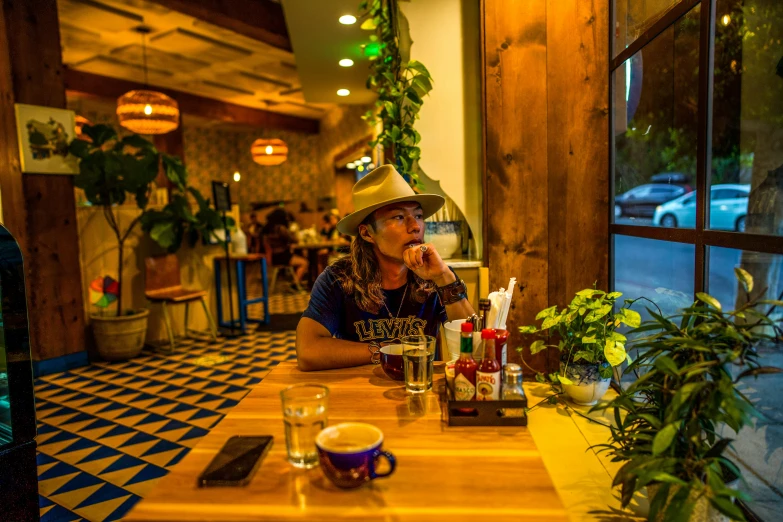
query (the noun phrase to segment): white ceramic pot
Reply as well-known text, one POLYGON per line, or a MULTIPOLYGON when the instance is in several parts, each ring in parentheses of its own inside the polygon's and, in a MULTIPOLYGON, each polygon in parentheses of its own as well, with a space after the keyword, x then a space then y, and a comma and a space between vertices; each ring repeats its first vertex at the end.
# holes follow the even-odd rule
POLYGON ((425 222, 425 241, 433 244, 443 259, 449 259, 457 256, 461 253, 462 241, 462 221, 437 221, 433 222, 425 222))
POLYGON ((599 365, 594 363, 583 364, 579 363, 569 363, 566 369, 565 363, 561 361, 559 375, 563 375, 564 369, 566 377, 575 383, 571 385, 563 384, 563 387, 566 394, 574 403, 581 405, 594 405, 604 396, 611 382, 611 378, 601 378, 599 372, 599 365))

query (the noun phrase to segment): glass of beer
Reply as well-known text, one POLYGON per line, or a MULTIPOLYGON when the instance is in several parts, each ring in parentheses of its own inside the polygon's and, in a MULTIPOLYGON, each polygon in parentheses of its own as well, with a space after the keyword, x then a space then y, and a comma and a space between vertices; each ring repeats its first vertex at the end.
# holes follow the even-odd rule
POLYGON ((406 391, 413 393, 422 393, 432 388, 433 370, 433 362, 435 354, 436 342, 434 336, 422 335, 414 335, 401 338, 401 342, 403 346, 403 364, 404 368, 406 391))
POLYGON ((281 391, 282 406, 285 431, 288 460, 294 467, 309 469, 318 465, 319 459, 315 443, 315 437, 327 424, 327 416, 329 391, 326 386, 314 384, 299 384, 288 387, 281 391))

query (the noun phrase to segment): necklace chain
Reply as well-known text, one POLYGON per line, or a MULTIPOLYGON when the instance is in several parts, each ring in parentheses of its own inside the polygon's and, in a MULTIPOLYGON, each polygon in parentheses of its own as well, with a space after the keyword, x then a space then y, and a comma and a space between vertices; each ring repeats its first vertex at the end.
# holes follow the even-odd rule
POLYGON ((399 308, 396 316, 392 316, 391 312, 386 304, 385 299, 384 302, 384 306, 387 311, 387 312, 392 319, 398 319, 401 311, 401 309, 404 303, 405 298, 407 294, 408 284, 406 284, 404 293, 403 294, 399 308))

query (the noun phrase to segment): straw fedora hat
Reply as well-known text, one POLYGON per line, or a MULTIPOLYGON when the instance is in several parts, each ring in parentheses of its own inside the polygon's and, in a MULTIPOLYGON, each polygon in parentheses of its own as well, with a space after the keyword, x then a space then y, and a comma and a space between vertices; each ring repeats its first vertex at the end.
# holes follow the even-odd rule
POLYGON ((374 211, 387 205, 398 202, 416 202, 420 204, 425 218, 431 216, 444 205, 445 200, 442 196, 433 194, 416 194, 410 186, 392 165, 387 164, 379 167, 367 174, 354 185, 352 191, 352 198, 355 211, 344 218, 338 223, 337 228, 340 233, 351 235, 357 235, 359 225, 374 211))

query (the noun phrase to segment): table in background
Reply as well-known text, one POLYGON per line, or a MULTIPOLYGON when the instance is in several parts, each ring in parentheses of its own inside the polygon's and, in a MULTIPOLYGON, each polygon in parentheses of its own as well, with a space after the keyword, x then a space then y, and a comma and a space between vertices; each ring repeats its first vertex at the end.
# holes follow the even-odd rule
POLYGON ((311 282, 313 285, 319 275, 318 268, 318 251, 325 248, 330 249, 341 246, 346 247, 350 247, 350 244, 342 241, 323 241, 316 243, 298 243, 291 246, 294 251, 299 250, 303 251, 309 263, 309 270, 311 282))
MULTIPOLYGON (((245 331, 246 323, 251 322, 265 324, 270 323, 269 293, 266 258, 264 254, 257 253, 229 255, 228 260, 236 263, 237 267, 236 273, 237 277, 236 285, 238 300, 238 310, 239 318, 233 322, 239 323, 240 331, 245 331), (262 297, 247 298, 246 269, 245 265, 250 262, 260 262, 263 293, 262 297), (247 313, 247 306, 255 303, 264 303, 264 319, 248 318, 247 313)), ((220 327, 231 327, 230 322, 224 321, 223 316, 221 269, 221 262, 227 262, 226 256, 219 256, 214 258, 214 268, 217 302, 217 322, 220 327)))
MULTIPOLYGON (((281 363, 234 408, 129 514, 125 521, 218 520, 245 521, 295 519, 313 521, 330 521, 339 519, 413 521, 440 520, 456 521, 503 520, 567 521, 568 517, 528 429, 517 427, 449 427, 442 421, 439 396, 431 392, 418 395, 406 394, 402 383, 389 380, 379 367, 368 366, 308 373, 300 372, 294 363, 281 363), (328 424, 352 421, 369 422, 384 431, 384 448, 396 454, 397 471, 388 478, 378 479, 355 490, 339 490, 324 477, 319 467, 311 470, 296 469, 287 462, 280 396, 281 389, 296 383, 320 383, 330 387, 328 424), (198 489, 195 480, 231 435, 274 435, 274 445, 248 487, 198 489)), ((437 389, 444 384, 441 374, 433 386, 437 389)))

